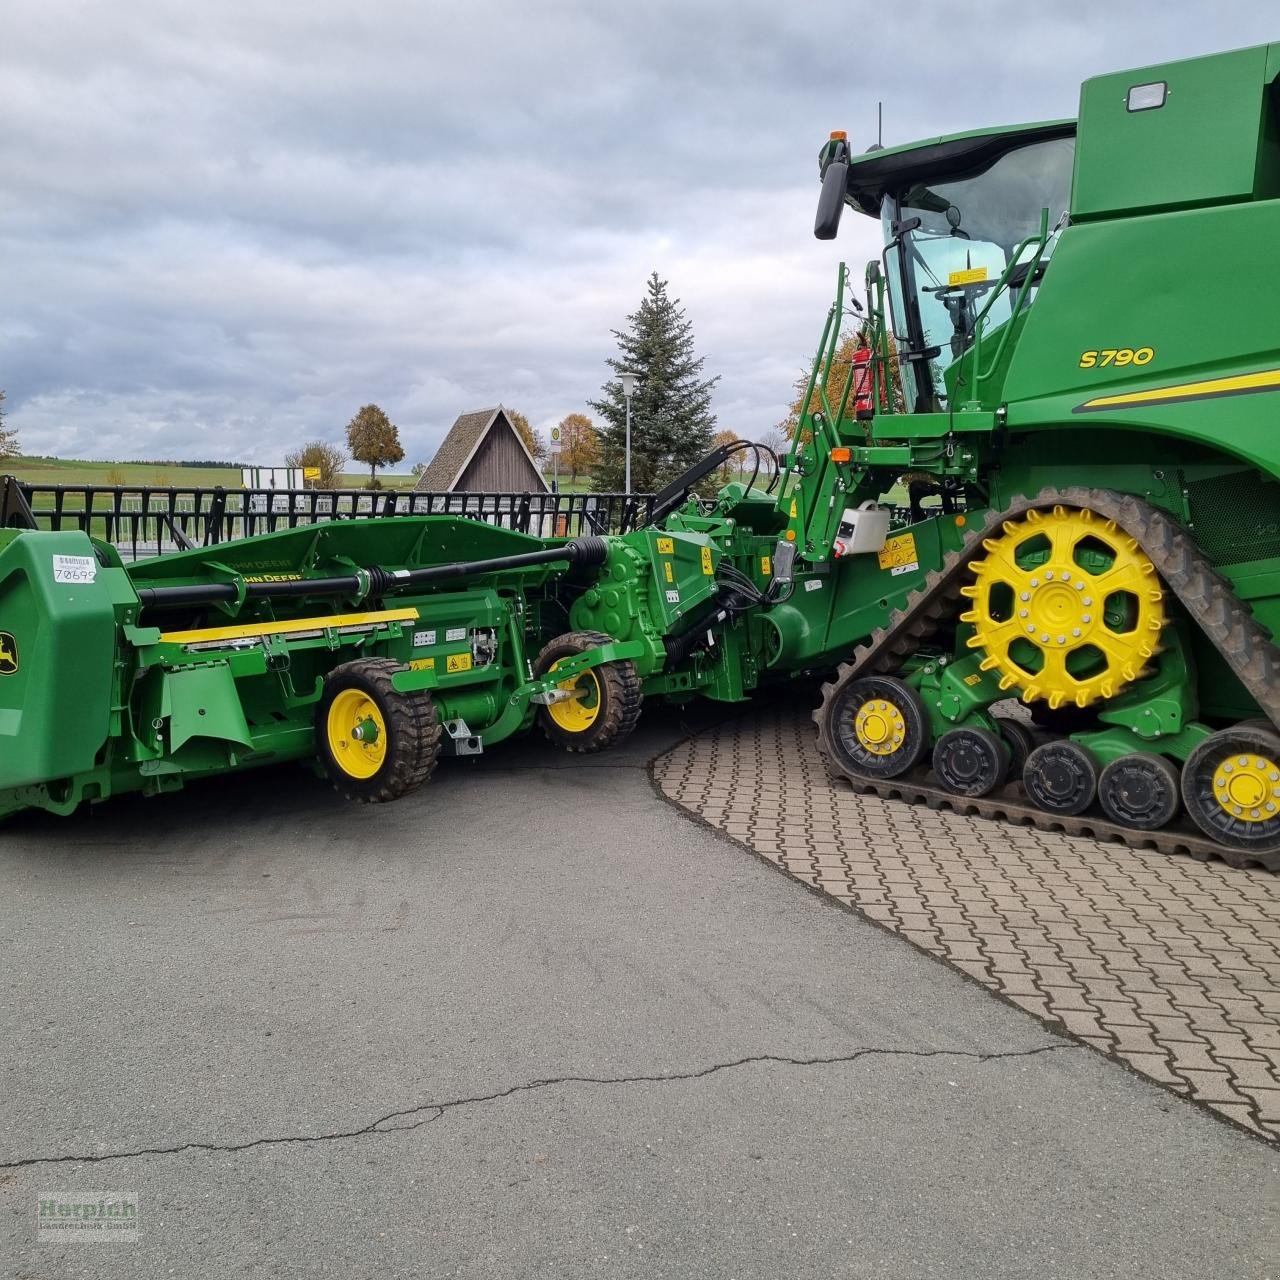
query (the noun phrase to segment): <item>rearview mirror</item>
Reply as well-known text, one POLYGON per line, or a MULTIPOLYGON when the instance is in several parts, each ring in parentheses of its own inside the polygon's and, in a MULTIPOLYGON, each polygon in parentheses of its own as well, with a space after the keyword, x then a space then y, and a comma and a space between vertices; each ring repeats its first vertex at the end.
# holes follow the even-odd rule
POLYGON ((830 240, 836 237, 845 199, 849 166, 847 161, 832 161, 825 169, 815 222, 814 233, 819 240, 830 240))

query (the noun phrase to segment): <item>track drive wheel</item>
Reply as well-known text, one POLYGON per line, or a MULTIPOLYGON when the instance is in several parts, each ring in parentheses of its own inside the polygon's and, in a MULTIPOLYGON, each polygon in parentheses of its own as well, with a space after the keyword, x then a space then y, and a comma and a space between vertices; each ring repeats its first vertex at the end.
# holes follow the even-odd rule
POLYGON ((1280 851, 1280 735, 1264 728, 1239 726, 1217 732, 1196 746, 1188 758, 1182 771, 1182 794, 1189 814, 1201 830, 1224 846, 1249 853, 1262 854, 1280 851))
POLYGON ((837 685, 824 706, 820 721, 820 738, 843 770, 855 775, 882 779, 897 777, 914 767, 926 752, 930 737, 926 710, 918 692, 899 678, 884 676, 867 676, 837 685))
POLYGON ((334 787, 347 798, 369 804, 395 800, 425 783, 436 765, 440 751, 441 731, 434 702, 428 691, 400 693, 393 689, 390 679, 404 667, 389 659, 366 658, 339 665, 328 674, 316 712, 315 729, 318 754, 334 787))
POLYGON ((1138 830, 1157 830, 1168 824, 1176 815, 1180 805, 1178 768, 1163 756, 1142 752, 1115 759, 1102 770, 1098 785, 1098 800, 1105 814, 1119 825, 1138 830))
POLYGON ((1023 782, 1032 801, 1044 811, 1065 816, 1073 816, 1084 812, 1093 802, 1097 794, 1099 771, 1096 760, 1087 749, 1067 739, 1060 739, 1043 744, 1035 749, 1027 759, 1023 774, 1023 782))
POLYGON ((981 727, 961 727, 946 731, 934 746, 932 763, 934 771, 942 785, 954 794, 972 797, 985 796, 1004 784, 1010 768, 1011 752, 1009 745, 1000 735, 981 727))
MULTIPOLYGON (((570 696, 539 709, 539 720, 547 737, 555 744, 573 752, 592 753, 603 751, 622 741, 633 731, 640 716, 642 701, 641 683, 633 661, 615 660, 590 668, 561 683, 558 687, 570 696)), ((549 642, 540 652, 534 663, 535 678, 552 673, 561 662, 613 642, 603 633, 583 631, 566 633, 549 642)))

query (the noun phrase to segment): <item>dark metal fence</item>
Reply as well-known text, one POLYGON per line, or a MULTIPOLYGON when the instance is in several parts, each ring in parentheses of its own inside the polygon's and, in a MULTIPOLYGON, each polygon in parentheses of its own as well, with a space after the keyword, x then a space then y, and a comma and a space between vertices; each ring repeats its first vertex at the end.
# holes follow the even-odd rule
POLYGON ((115 545, 127 560, 334 520, 452 513, 543 537, 568 537, 624 531, 647 523, 652 509, 653 494, 535 493, 433 493, 413 491, 234 489, 220 488, 28 484, 8 475, 0 477, 0 526, 83 531, 115 545))

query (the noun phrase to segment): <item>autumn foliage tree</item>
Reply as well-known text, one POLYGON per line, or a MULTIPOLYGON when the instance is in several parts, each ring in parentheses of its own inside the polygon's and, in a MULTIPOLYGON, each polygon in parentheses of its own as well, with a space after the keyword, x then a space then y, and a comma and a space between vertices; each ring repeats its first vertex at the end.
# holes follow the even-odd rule
POLYGON ((570 413, 559 422, 561 450, 561 469, 568 472, 572 481, 576 481, 580 474, 590 474, 599 463, 601 456, 600 437, 591 419, 582 413, 570 413))
POLYGON ((401 461, 405 456, 397 428, 382 409, 374 403, 361 408, 345 429, 348 445, 352 459, 370 466, 369 488, 377 488, 376 469, 401 461))
POLYGON ((517 410, 505 409, 506 415, 535 461, 540 461, 546 454, 545 444, 533 429, 529 421, 525 415, 517 410))
POLYGON ((347 457, 338 446, 318 440, 308 442, 285 457, 286 466, 305 470, 316 470, 321 474, 313 480, 315 488, 330 489, 340 487, 343 467, 347 457))

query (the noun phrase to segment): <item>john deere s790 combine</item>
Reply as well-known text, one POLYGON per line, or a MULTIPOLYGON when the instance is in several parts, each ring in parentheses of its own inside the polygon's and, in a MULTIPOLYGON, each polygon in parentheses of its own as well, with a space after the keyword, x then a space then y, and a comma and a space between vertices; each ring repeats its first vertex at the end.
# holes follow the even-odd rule
POLYGON ((552 740, 571 749, 601 750, 631 730, 645 697, 743 699, 762 683, 836 671, 814 718, 830 766, 862 788, 1203 850, 1280 869, 1280 255, 1280 44, 1088 81, 1078 119, 955 135, 856 155, 840 133, 822 149, 818 237, 832 238, 845 205, 882 222, 885 250, 865 271, 865 300, 855 303, 844 268, 814 367, 811 397, 771 491, 728 485, 710 505, 691 495, 722 453, 659 495, 649 527, 597 538, 541 539, 448 516, 328 523, 123 565, 111 547, 77 531, 0 530, 0 815, 31 805, 61 811, 117 791, 172 789, 185 779, 288 758, 316 757, 343 791, 359 799, 389 800, 425 781, 441 751, 476 752, 541 719, 552 740), (868 342, 850 377, 835 376, 847 308, 860 312, 868 342))

